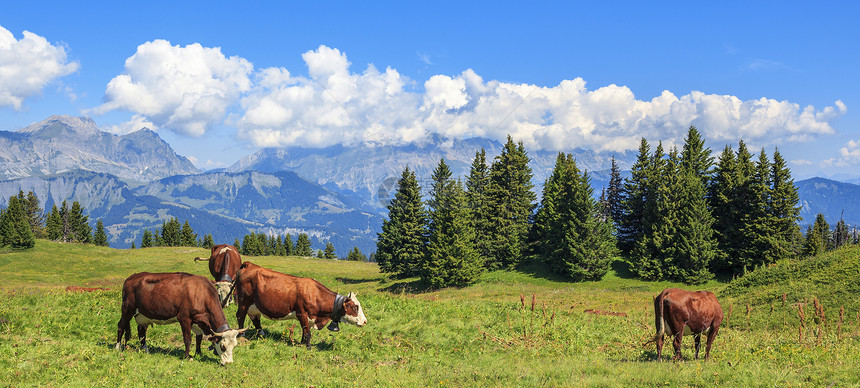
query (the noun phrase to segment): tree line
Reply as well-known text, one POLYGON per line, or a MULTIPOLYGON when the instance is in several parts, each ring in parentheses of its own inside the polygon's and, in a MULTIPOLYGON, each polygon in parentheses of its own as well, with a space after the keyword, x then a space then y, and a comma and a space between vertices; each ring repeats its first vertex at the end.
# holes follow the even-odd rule
POLYGON ((0 247, 7 246, 16 249, 28 249, 34 247, 36 238, 45 238, 56 241, 65 242, 90 243, 97 245, 108 246, 108 239, 101 219, 97 220, 96 227, 94 233, 88 222, 88 216, 84 215, 84 209, 77 201, 73 201, 70 207, 67 201, 63 201, 59 208, 55 203, 47 216, 42 209, 38 197, 31 191, 25 195, 20 189, 18 194, 10 197, 4 209, 0 209, 0 247))
POLYGON ((576 281, 602 279, 615 257, 620 257, 637 277, 647 280, 669 280, 698 285, 714 277, 715 273, 740 274, 759 266, 814 253, 849 240, 844 222, 831 237, 829 227, 816 221, 804 237, 799 228, 799 197, 787 164, 776 148, 771 159, 763 148, 756 158, 741 140, 736 150, 727 145, 716 161, 697 129, 690 126, 681 149, 664 150, 660 141, 654 149, 643 137, 629 178, 623 178, 613 157, 609 184, 596 200, 588 172, 580 169, 571 154, 559 153, 553 171, 546 180, 539 204, 532 190, 530 162, 522 143, 514 143, 510 135, 500 154, 488 165, 484 149, 477 152, 464 183, 453 178, 444 158, 433 171, 426 201, 413 171, 407 165, 397 183, 395 194, 387 207, 388 215, 378 236, 376 258, 382 272, 398 277, 418 276, 430 287, 463 286, 474 282, 483 271, 514 268, 526 264, 538 266, 576 281))

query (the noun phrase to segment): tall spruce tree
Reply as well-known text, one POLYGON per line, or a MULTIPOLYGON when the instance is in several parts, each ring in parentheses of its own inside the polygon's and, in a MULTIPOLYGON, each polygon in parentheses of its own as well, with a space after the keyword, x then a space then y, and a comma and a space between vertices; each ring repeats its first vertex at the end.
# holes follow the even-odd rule
POLYGON ((773 230, 775 234, 775 253, 778 258, 792 259, 799 255, 802 244, 800 231, 798 223, 802 218, 800 214, 799 195, 786 162, 781 155, 778 149, 775 149, 773 156, 772 171, 771 214, 774 219, 773 230))
POLYGON ((284 256, 289 256, 294 255, 294 246, 291 234, 287 233, 284 237, 284 256))
POLYGON ((668 164, 661 143, 659 143, 643 172, 642 186, 642 204, 641 217, 639 221, 641 233, 634 241, 634 245, 630 260, 632 269, 641 279, 654 280, 666 279, 670 275, 665 271, 672 263, 664 263, 664 258, 672 259, 671 252, 668 252, 664 246, 668 245, 668 237, 674 234, 676 211, 674 202, 671 197, 674 193, 675 170, 677 165, 677 157, 668 164))
POLYGON ((331 242, 327 242, 325 248, 323 257, 326 259, 333 260, 337 258, 336 254, 335 253, 335 249, 332 243, 331 242))
POLYGON ((440 288, 450 286, 463 286, 473 283, 483 271, 483 262, 474 248, 474 232, 469 219, 471 213, 466 205, 466 198, 460 182, 452 179, 450 169, 442 158, 432 176, 432 185, 427 202, 429 238, 426 255, 421 262, 420 273, 422 280, 432 288, 440 288))
POLYGON ((304 257, 311 256, 313 253, 311 249, 311 244, 309 236, 305 233, 300 233, 297 238, 295 249, 295 255, 304 257))
POLYGON ((8 246, 15 249, 27 249, 32 248, 35 244, 35 239, 33 235, 26 208, 26 200, 12 195, 7 203, 7 207, 0 212, 0 246, 8 246))
POLYGON ((691 173, 700 180, 703 186, 707 187, 710 178, 712 174, 712 168, 714 159, 711 155, 711 150, 704 145, 705 142, 698 131, 695 126, 690 126, 681 153, 681 167, 691 173))
POLYGON ((734 244, 739 237, 740 232, 737 227, 740 217, 735 206, 735 202, 738 189, 736 178, 737 162, 734 151, 727 145, 719 157, 719 161, 715 169, 714 175, 709 185, 707 198, 714 220, 713 226, 714 234, 717 245, 716 255, 711 263, 711 268, 716 271, 727 271, 732 267, 733 258, 737 257, 738 249, 734 244))
POLYGON ((477 253, 483 260, 487 260, 491 252, 489 235, 490 225, 490 218, 489 201, 487 197, 487 190, 489 183, 489 168, 486 163, 486 153, 483 148, 476 154, 471 166, 469 175, 465 183, 466 187, 466 201, 470 214, 469 218, 471 226, 474 231, 474 240, 473 245, 477 253))
POLYGON ((88 216, 84 215, 84 209, 78 201, 73 201, 72 206, 69 212, 69 224, 70 236, 69 241, 73 241, 83 243, 89 243, 92 239, 92 229, 88 223, 88 216))
POLYGON ((25 198, 22 191, 19 194, 19 199, 23 201, 28 220, 33 234, 35 238, 43 238, 46 236, 44 222, 45 224, 46 217, 40 203, 39 199, 33 191, 29 191, 25 198))
POLYGON ((180 237, 181 245, 184 246, 192 247, 197 245, 197 235, 190 226, 189 222, 186 219, 180 230, 180 237))
POLYGON ((602 215, 597 202, 593 198, 593 191, 588 174, 580 171, 571 155, 558 154, 554 169, 544 188, 544 194, 533 225, 531 235, 535 242, 535 251, 553 271, 568 277, 575 281, 598 280, 604 276, 616 251, 611 219, 602 215))
POLYGON ((61 214, 56 204, 54 204, 51 211, 48 216, 46 222, 45 233, 48 239, 55 241, 59 241, 62 237, 63 226, 63 222, 61 214))
POLYGON ((829 242, 831 238, 830 228, 823 214, 818 213, 814 224, 809 226, 807 230, 802 252, 805 257, 814 256, 827 251, 829 248, 829 242))
POLYGON ((779 257, 779 251, 776 239, 775 222, 771 212, 772 172, 770 162, 764 149, 762 147, 753 173, 749 182, 749 211, 742 216, 741 230, 748 242, 742 250, 743 268, 748 270, 767 264, 775 262, 779 257))
POLYGON ((606 198, 609 215, 612 219, 613 224, 616 236, 619 236, 619 231, 622 226, 625 211, 624 208, 625 196, 623 181, 619 167, 614 156, 611 161, 610 178, 606 191, 606 198))
POLYGON ((147 229, 145 229, 143 233, 140 247, 143 248, 147 248, 152 247, 154 246, 154 242, 152 233, 147 229))
POLYGON ((679 172, 679 177, 676 196, 678 216, 677 221, 676 235, 671 239, 672 251, 674 255, 675 269, 670 271, 673 280, 680 281, 689 284, 702 284, 713 277, 710 267, 710 263, 716 255, 716 242, 713 236, 713 219, 705 198, 705 189, 698 172, 688 167, 683 167, 679 172))
POLYGON ((532 190, 533 186, 531 182, 532 172, 529 166, 529 158, 522 142, 515 143, 509 135, 503 149, 490 168, 490 179, 487 190, 489 217, 488 241, 490 250, 487 267, 491 269, 516 267, 525 253, 526 241, 532 212, 535 206, 536 196, 532 190))
POLYGON ((383 221, 382 230, 378 235, 376 258, 381 272, 390 274, 400 277, 407 277, 417 275, 419 264, 426 254, 427 234, 426 215, 421 196, 420 188, 413 171, 406 167, 397 183, 397 190, 394 197, 388 205, 388 219, 383 221))
POLYGON ((625 180, 623 187, 622 204, 623 215, 618 222, 619 226, 617 231, 618 245, 622 252, 629 257, 637 243, 644 234, 644 223, 645 205, 650 201, 649 196, 650 194, 647 189, 650 184, 648 175, 652 172, 651 163, 651 153, 650 146, 645 138, 640 140, 639 153, 636 161, 631 168, 631 177, 625 180))
POLYGON ((100 246, 109 246, 108 238, 106 233, 104 227, 102 220, 98 219, 96 223, 96 229, 93 235, 93 244, 100 246))

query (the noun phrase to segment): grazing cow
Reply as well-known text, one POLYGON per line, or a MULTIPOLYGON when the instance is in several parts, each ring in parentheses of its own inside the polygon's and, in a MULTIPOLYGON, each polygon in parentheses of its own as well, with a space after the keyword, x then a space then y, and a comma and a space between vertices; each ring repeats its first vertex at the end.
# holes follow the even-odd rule
POLYGON ((224 244, 212 246, 210 257, 206 259, 196 256, 195 261, 209 261, 209 270, 215 281, 215 286, 218 292, 222 307, 226 307, 232 298, 233 281, 241 264, 241 258, 235 246, 224 244))
POLYGON ((249 262, 244 262, 237 276, 236 287, 238 309, 236 314, 239 328, 243 328, 246 315, 249 315, 256 328, 261 332, 260 316, 263 315, 272 320, 297 319, 302 327, 302 343, 309 347, 311 337, 310 328, 312 324, 318 331, 330 320, 329 330, 339 331, 338 322, 344 322, 360 326, 364 326, 367 322, 360 303, 353 292, 345 296, 332 291, 314 279, 294 276, 281 273, 261 267, 249 262))
POLYGON ((723 319, 723 311, 715 295, 707 291, 700 291, 692 292, 680 289, 673 288, 662 291, 654 300, 656 332, 657 358, 661 361, 664 333, 674 337, 673 344, 675 352, 675 360, 681 359, 681 343, 683 334, 693 334, 695 341, 695 358, 698 359, 701 342, 701 333, 707 333, 707 340, 705 358, 707 360, 713 342, 719 330, 720 325, 723 319))
POLYGON ((121 316, 118 327, 116 350, 122 349, 122 338, 125 333, 125 344, 130 340, 130 322, 133 317, 137 323, 141 347, 146 351, 146 331, 150 324, 167 324, 179 322, 185 345, 185 357, 190 359, 191 331, 196 334, 196 355, 201 353, 200 347, 203 334, 214 343, 214 350, 223 366, 233 362, 233 349, 237 343, 237 335, 245 331, 230 328, 218 299, 218 294, 208 279, 200 276, 183 273, 143 273, 132 274, 124 283, 122 293, 121 316))

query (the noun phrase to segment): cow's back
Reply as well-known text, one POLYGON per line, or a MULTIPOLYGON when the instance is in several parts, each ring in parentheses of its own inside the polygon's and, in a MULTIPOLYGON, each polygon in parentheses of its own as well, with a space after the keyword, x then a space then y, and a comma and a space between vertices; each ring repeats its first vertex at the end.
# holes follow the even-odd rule
POLYGON ((224 276, 225 275, 229 276, 230 280, 235 279, 237 273, 241 265, 241 258, 236 247, 226 244, 212 246, 209 263, 209 269, 211 274, 216 281, 221 281, 224 276))
POLYGON ((165 319, 175 317, 182 310, 192 315, 205 310, 209 298, 217 302, 217 293, 206 278, 186 273, 143 273, 133 274, 125 282, 123 288, 123 308, 133 308, 151 319, 165 319))
POLYGON ((322 289, 329 290, 313 279, 285 274, 258 266, 247 261, 242 266, 238 278, 238 286, 240 303, 252 304, 267 317, 274 319, 278 319, 298 310, 303 310, 311 315, 315 315, 318 298, 321 293, 322 289), (247 297, 250 301, 245 300, 247 297))

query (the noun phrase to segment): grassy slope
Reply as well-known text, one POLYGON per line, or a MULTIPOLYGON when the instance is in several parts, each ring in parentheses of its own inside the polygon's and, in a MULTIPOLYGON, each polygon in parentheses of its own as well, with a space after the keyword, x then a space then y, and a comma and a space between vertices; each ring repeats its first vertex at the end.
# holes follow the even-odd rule
MULTIPOLYGON (((821 290, 816 296, 828 307, 843 285, 837 285, 857 265, 824 266, 829 283, 816 276, 812 286, 799 286, 801 279, 778 278, 773 286, 759 282, 744 288, 713 282, 697 288, 716 291, 730 316, 715 345, 710 362, 654 363, 654 344, 646 344, 653 334, 652 298, 660 289, 678 284, 644 282, 626 277, 622 271, 613 271, 601 282, 571 283, 533 271, 488 273, 473 287, 411 294, 414 278, 396 282, 382 278, 375 264, 269 257, 244 259, 284 272, 314 277, 338 292, 357 291, 370 322, 363 328, 344 326, 340 333, 314 332, 312 352, 292 343, 301 334, 294 321, 262 321, 270 335, 244 343, 235 352, 235 364, 222 369, 208 351, 191 362, 180 359, 183 351, 178 324, 150 328, 151 355, 138 352, 134 333, 126 352, 114 352, 120 286, 124 278, 137 271, 182 271, 207 275, 206 263, 194 263, 191 258, 208 254, 201 248, 156 248, 141 250, 122 250, 39 241, 32 251, 0 254, 0 291, 7 297, 0 299, 0 376, 0 385, 68 385, 81 386, 152 385, 236 385, 337 386, 365 384, 388 386, 447 385, 509 385, 618 386, 667 384, 675 386, 743 386, 860 384, 855 368, 860 360, 860 322, 848 318, 838 334, 834 318, 827 327, 810 319, 801 331, 793 302, 770 309, 778 285, 795 284, 797 300, 811 297, 807 290, 821 290), (66 286, 108 287, 108 291, 80 294, 63 291, 66 286), (589 309, 626 314, 619 316, 585 313, 589 309), (834 285, 832 291, 815 285, 834 285)), ((858 314, 855 305, 846 305, 846 316, 858 314)), ((692 357, 689 338, 685 340, 684 356, 692 357)), ((235 322, 235 306, 227 307, 229 321, 235 322)), ((856 259, 859 250, 843 253, 856 259)), ((746 278, 772 277, 755 273, 746 278)))

